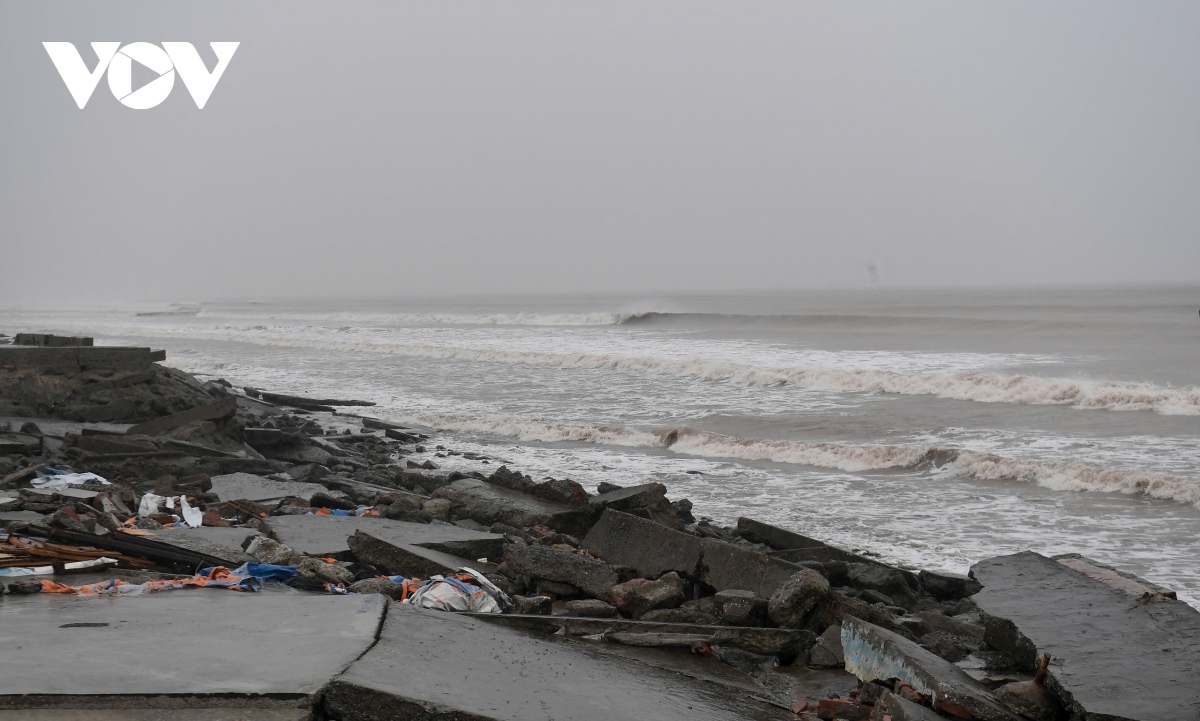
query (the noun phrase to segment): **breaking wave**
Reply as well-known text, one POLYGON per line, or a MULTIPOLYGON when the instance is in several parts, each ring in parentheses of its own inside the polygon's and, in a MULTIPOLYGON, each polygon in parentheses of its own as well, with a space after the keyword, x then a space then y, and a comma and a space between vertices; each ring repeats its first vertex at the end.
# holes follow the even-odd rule
POLYGON ((213 340, 238 340, 269 345, 312 347, 344 351, 374 352, 416 357, 555 366, 586 369, 605 369, 733 382, 753 386, 792 386, 804 389, 841 392, 868 392, 907 395, 930 395, 947 399, 993 403, 1072 406, 1080 409, 1122 411, 1153 411, 1165 415, 1200 415, 1200 388, 1193 386, 1159 386, 1152 383, 1063 378, 981 372, 908 373, 874 369, 845 369, 809 366, 769 367, 698 357, 672 358, 585 353, 563 353, 415 343, 391 343, 363 340, 332 340, 241 331, 228 334, 211 335, 186 333, 188 337, 207 337, 213 340))
MULTIPOLYGON (((273 321, 329 323, 422 325, 574 326, 596 326, 621 324, 637 315, 632 313, 609 313, 605 312, 548 314, 540 313, 473 314, 469 313, 376 313, 348 312, 312 313, 296 312, 265 312, 261 309, 252 309, 249 314, 256 320, 273 321)), ((236 309, 206 309, 200 312, 200 317, 208 319, 237 317, 248 314, 236 309)))
POLYGON ((943 473, 964 478, 1029 482, 1052 490, 1078 492, 1111 492, 1200 505, 1200 481, 1179 476, 1102 466, 1094 463, 1069 460, 1016 460, 989 453, 930 445, 870 445, 749 439, 682 428, 648 431, 616 427, 599 427, 507 417, 482 418, 451 414, 420 414, 396 419, 448 431, 496 434, 527 442, 580 442, 630 447, 669 448, 672 452, 695 456, 804 465, 853 472, 896 470, 943 473))

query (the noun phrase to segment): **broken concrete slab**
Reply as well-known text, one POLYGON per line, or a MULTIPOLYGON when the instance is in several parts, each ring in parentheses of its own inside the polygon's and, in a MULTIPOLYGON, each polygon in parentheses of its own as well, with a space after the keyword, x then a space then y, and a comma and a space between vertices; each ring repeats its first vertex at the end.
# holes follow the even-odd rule
POLYGON ((641 516, 676 530, 682 530, 684 524, 675 512, 666 496, 666 487, 658 482, 635 486, 620 488, 596 495, 587 501, 596 515, 606 509, 611 509, 641 516))
POLYGON ((989 690, 958 667, 933 654, 912 641, 890 631, 847 615, 842 621, 841 638, 846 670, 864 681, 898 678, 911 684, 915 690, 930 697, 935 708, 944 708, 957 716, 965 717, 959 709, 966 709, 966 717, 981 721, 1019 721, 1017 717, 995 700, 989 690))
POLYGON ((1150 720, 1200 717, 1200 624, 1200 612, 1185 603, 1161 595, 1142 596, 1152 586, 1076 556, 1053 559, 1030 552, 981 560, 971 571, 985 588, 971 598, 985 615, 985 642, 1003 652, 1021 668, 1032 671, 1036 657, 1045 652, 1052 656, 1045 684, 1077 714, 1103 718, 1150 720))
POLYGON ((253 562, 257 560, 244 552, 242 543, 249 537, 257 533, 253 529, 230 527, 200 527, 198 528, 174 528, 149 531, 147 538, 179 548, 199 552, 222 559, 224 565, 230 568, 234 568, 246 562, 253 562))
POLYGON ((233 396, 229 396, 218 401, 133 426, 125 432, 129 435, 135 435, 156 436, 196 421, 210 421, 223 419, 231 416, 237 411, 237 399, 233 396))
POLYGON ((838 561, 849 563, 878 563, 857 554, 835 547, 813 538, 746 517, 738 517, 737 528, 739 535, 753 542, 765 544, 775 550, 780 552, 779 557, 790 562, 813 561, 819 562, 838 561))
POLYGON ((501 523, 520 528, 541 525, 545 525, 557 531, 577 536, 583 536, 591 526, 594 517, 592 508, 580 508, 548 501, 523 493, 472 478, 457 480, 436 490, 432 495, 436 498, 445 498, 454 504, 452 512, 456 518, 468 518, 486 526, 501 523))
POLYGON ((290 481, 277 481, 249 473, 239 472, 212 477, 212 491, 223 501, 246 499, 259 502, 293 496, 309 499, 316 493, 327 491, 325 487, 319 484, 290 481))
POLYGON ((147 700, 169 702, 159 697, 184 697, 184 706, 194 708, 204 705, 293 708, 310 701, 323 685, 371 646, 386 606, 381 595, 327 596, 273 592, 249 594, 209 589, 113 598, 46 595, 8 596, 0 607, 0 645, 9 650, 19 649, 24 662, 7 667, 0 691, 0 708, 146 707, 147 700), (176 639, 176 643, 147 643, 147 638, 176 639))
POLYGON ((752 591, 764 598, 770 598, 778 588, 803 569, 801 566, 721 541, 706 539, 703 544, 701 567, 701 580, 716 590, 736 589, 752 591))
POLYGON ((468 558, 413 544, 388 542, 360 529, 347 539, 349 548, 359 562, 371 565, 389 575, 399 575, 409 578, 427 579, 434 575, 446 576, 462 567, 469 567, 484 573, 494 567, 491 563, 481 564, 477 559, 484 556, 468 558))
POLYGON ((671 529, 649 520, 609 508, 605 511, 583 540, 583 548, 611 564, 634 568, 640 576, 653 578, 670 571, 692 578, 697 578, 704 540, 699 537, 671 529))
POLYGON ((571 584, 595 598, 609 601, 609 593, 619 580, 616 572, 607 564, 582 555, 538 545, 525 545, 509 544, 504 551, 506 565, 515 573, 535 578, 571 584))
POLYGON ((712 687, 681 675, 594 650, 588 644, 568 639, 538 638, 466 615, 432 612, 404 605, 392 604, 378 643, 330 684, 325 693, 326 711, 344 721, 387 721, 418 718, 581 721, 627 719, 655 719, 659 721, 709 719, 794 719, 790 711, 724 687, 712 687))
POLYGON ((447 524, 423 524, 372 517, 316 515, 270 517, 259 522, 263 532, 301 554, 322 557, 330 556, 341 557, 350 552, 348 538, 361 530, 380 540, 397 546, 414 545, 472 559, 483 557, 497 557, 502 553, 503 535, 475 531, 447 524))

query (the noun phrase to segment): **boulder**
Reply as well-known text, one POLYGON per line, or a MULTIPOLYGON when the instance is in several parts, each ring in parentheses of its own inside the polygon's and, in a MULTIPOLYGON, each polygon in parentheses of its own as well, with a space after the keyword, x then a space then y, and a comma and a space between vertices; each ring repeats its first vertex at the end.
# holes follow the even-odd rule
POLYGON ((301 560, 296 566, 298 575, 303 578, 314 579, 328 583, 348 585, 354 583, 354 575, 348 568, 328 563, 317 558, 308 557, 301 560))
POLYGON ((522 596, 516 596, 512 598, 514 605, 514 613, 525 615, 544 615, 549 616, 552 612, 553 601, 550 597, 544 596, 534 596, 530 597, 522 596))
POLYGON ((849 567, 849 580, 852 587, 864 590, 874 590, 884 594, 904 606, 910 605, 915 599, 915 589, 910 586, 908 581, 903 573, 897 569, 873 564, 851 563, 849 567))
POLYGON ((793 575, 771 595, 768 605, 768 612, 770 619, 783 628, 800 627, 808 613, 828 594, 830 588, 828 581, 818 573, 810 569, 803 569, 793 575))
POLYGON ((648 581, 644 579, 636 579, 614 586, 611 591, 610 596, 614 606, 636 619, 653 610, 679 607, 686 599, 683 582, 678 575, 672 572, 655 581, 648 581))
POLYGON ((397 601, 401 600, 403 595, 403 584, 397 583, 385 578, 366 578, 351 584, 348 589, 350 592, 363 594, 378 593, 387 596, 397 601))
POLYGON ((831 625, 818 638, 816 643, 810 650, 808 666, 814 668, 843 668, 845 661, 841 644, 841 628, 837 625, 831 625))
POLYGON ((918 575, 921 587, 933 597, 942 601, 960 600, 976 593, 984 587, 978 581, 970 577, 922 570, 918 575))
POLYGON ((344 510, 354 510, 359 506, 350 496, 343 492, 332 490, 323 490, 312 495, 310 499, 310 505, 314 508, 326 508, 344 510))
POLYGON ((276 565, 290 565, 295 552, 286 545, 265 536, 257 536, 252 538, 246 548, 246 553, 261 563, 276 565))
POLYGON ((767 625, 768 615, 768 599, 761 598, 751 591, 729 589, 716 593, 713 598, 715 611, 723 624, 734 626, 748 626, 759 627, 767 625))
POLYGON ((595 618, 609 618, 617 615, 617 610, 613 605, 597 599, 583 599, 571 601, 566 603, 566 608, 569 613, 576 616, 595 618))

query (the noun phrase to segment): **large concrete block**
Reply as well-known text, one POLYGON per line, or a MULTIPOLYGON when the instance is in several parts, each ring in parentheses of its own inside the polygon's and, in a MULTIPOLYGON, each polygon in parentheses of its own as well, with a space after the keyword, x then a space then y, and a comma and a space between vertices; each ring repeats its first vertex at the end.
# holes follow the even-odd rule
POLYGON ((324 685, 372 645, 386 606, 381 595, 329 596, 264 592, 255 594, 210 589, 109 598, 39 595, 7 597, 0 607, 0 646, 20 654, 22 662, 7 666, 0 689, 0 708, 118 708, 227 706, 296 708, 307 704, 324 685))
POLYGON ((909 682, 917 691, 930 697, 935 708, 941 707, 957 716, 971 718, 977 721, 1019 721, 1019 717, 1015 716, 994 699, 989 690, 957 667, 902 636, 847 615, 843 618, 841 636, 846 670, 865 681, 895 678, 909 682), (959 708, 968 711, 965 716, 959 708))
POLYGON ((1049 558, 1030 552, 982 560, 971 569, 974 576, 985 587, 971 598, 985 614, 985 641, 1008 654, 1013 661, 1029 670, 1040 653, 1052 655, 1046 685, 1081 717, 1149 721, 1200 717, 1200 612, 1185 603, 1167 597, 1151 584, 1078 557, 1049 558))
POLYGON ((583 548, 613 565, 632 567, 643 577, 654 578, 671 570, 694 579, 698 575, 704 540, 699 537, 671 529, 652 521, 608 508, 583 540, 583 548))
POLYGON ((378 643, 326 689, 325 702, 329 715, 346 721, 396 721, 414 719, 533 721, 619 721, 623 720, 690 721, 795 719, 790 711, 754 698, 747 693, 699 682, 693 678, 604 653, 586 643, 575 640, 540 638, 460 614, 440 613, 392 603, 378 643))
POLYGON ((449 499, 454 505, 452 513, 459 518, 467 518, 485 525, 500 523, 522 528, 539 525, 545 525, 560 532, 578 536, 584 535, 590 527, 595 517, 593 509, 589 507, 580 508, 543 500, 530 495, 474 479, 469 478, 455 481, 435 491, 433 497, 449 499))
POLYGON ((801 566, 721 541, 706 539, 703 545, 701 581, 717 590, 736 589, 752 591, 764 598, 768 598, 793 575, 801 570, 801 566))
POLYGON ((513 572, 531 577, 570 584, 599 599, 608 601, 609 591, 620 581, 615 571, 609 565, 582 555, 538 545, 527 546, 512 544, 505 547, 505 562, 513 572))

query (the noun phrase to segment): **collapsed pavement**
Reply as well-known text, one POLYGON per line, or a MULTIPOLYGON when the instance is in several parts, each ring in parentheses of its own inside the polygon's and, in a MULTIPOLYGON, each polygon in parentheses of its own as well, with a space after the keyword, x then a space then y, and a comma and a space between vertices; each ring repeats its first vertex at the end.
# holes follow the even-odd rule
POLYGON ((422 430, 336 410, 372 405, 367 401, 308 398, 207 381, 158 365, 162 352, 95 347, 81 339, 40 336, 0 353, 0 463, 0 539, 5 647, 21 649, 22 669, 0 688, 0 715, 50 710, 163 712, 182 719, 198 709, 248 718, 790 718, 895 721, 938 717, 972 720, 1200 717, 1196 687, 1198 613, 1164 591, 1077 558, 1047 560, 1033 554, 983 561, 969 577, 898 568, 747 517, 728 527, 692 517, 690 501, 668 498, 662 484, 623 487, 603 482, 594 492, 569 479, 532 479, 508 467, 468 472, 442 470, 426 458, 422 430), (1071 638, 1058 610, 1070 616, 1092 615, 1086 644, 1071 638), (42 654, 72 648, 71 667, 42 654), (166 654, 137 654, 145 645, 169 648, 166 654), (237 665, 218 662, 232 648, 240 655, 237 665))

